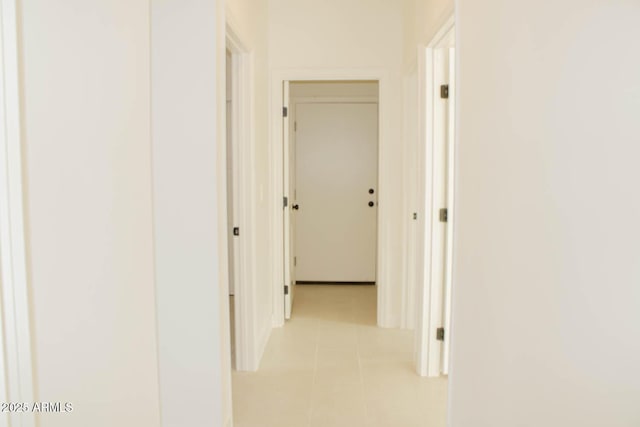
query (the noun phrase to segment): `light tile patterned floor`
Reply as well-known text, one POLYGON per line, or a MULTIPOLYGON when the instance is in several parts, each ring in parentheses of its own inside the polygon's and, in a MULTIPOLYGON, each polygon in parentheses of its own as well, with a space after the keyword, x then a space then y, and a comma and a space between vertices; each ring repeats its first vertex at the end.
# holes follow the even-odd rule
POLYGON ((447 383, 446 379, 429 379, 418 377, 413 368, 413 333, 409 331, 376 328, 376 290, 374 286, 324 285, 299 285, 296 289, 293 317, 283 328, 274 329, 266 349, 259 371, 255 373, 233 372, 234 427, 445 427, 447 383))

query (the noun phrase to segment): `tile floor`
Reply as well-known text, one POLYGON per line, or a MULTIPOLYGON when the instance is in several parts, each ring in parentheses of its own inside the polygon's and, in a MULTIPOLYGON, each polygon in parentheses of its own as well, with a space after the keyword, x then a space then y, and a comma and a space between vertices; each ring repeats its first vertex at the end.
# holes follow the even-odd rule
POLYGON ((233 372, 234 427, 445 427, 447 381, 443 378, 431 379, 421 378, 414 373, 412 359, 413 333, 409 331, 376 328, 376 290, 374 286, 326 285, 298 285, 296 291, 292 319, 282 328, 273 329, 258 373, 233 372))

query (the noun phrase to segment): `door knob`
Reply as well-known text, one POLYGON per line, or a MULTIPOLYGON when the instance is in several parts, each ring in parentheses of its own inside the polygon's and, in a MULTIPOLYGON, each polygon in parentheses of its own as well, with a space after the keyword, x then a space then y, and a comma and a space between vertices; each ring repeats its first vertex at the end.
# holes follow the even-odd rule
POLYGON ((375 189, 371 188, 368 190, 369 194, 374 194, 374 190, 375 189))
POLYGON ((369 201, 368 204, 369 207, 373 207, 374 206, 374 202, 373 201, 369 201))
POLYGON ((294 204, 293 206, 292 204, 292 209, 297 210, 299 210, 299 206, 298 204, 294 204))

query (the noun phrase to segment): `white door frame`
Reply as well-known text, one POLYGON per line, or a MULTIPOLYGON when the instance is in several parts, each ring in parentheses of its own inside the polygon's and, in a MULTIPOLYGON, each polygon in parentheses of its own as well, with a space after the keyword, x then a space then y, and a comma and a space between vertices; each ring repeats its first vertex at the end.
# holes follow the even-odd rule
MULTIPOLYGON (((254 106, 252 77, 253 73, 253 56, 239 35, 233 20, 227 11, 226 22, 226 45, 231 53, 233 78, 232 85, 232 123, 231 135, 234 152, 233 159, 234 187, 234 218, 240 231, 234 255, 235 273, 234 277, 235 347, 235 369, 241 371, 257 371, 260 357, 259 351, 258 328, 256 322, 256 285, 255 280, 256 250, 254 192, 255 183, 253 117, 254 106)), ((223 174, 226 183, 226 169, 223 174)))
POLYGON ((292 203, 295 198, 291 193, 291 176, 292 172, 291 165, 291 150, 292 146, 291 133, 291 127, 293 122, 290 119, 290 81, 283 82, 282 93, 283 102, 282 127, 287 130, 283 132, 283 179, 282 183, 283 193, 287 198, 285 203, 283 202, 283 242, 289 242, 283 246, 283 260, 287 261, 284 266, 283 270, 285 290, 284 295, 284 313, 285 319, 291 318, 292 307, 295 294, 295 271, 292 265, 292 229, 291 222, 292 216, 292 203), (287 110, 287 114, 283 113, 287 110))
MULTIPOLYGON (((453 130, 438 125, 438 116, 450 112, 436 104, 439 99, 439 86, 442 76, 437 67, 441 50, 447 47, 448 40, 455 33, 455 20, 452 14, 426 47, 419 48, 419 71, 418 75, 420 99, 419 107, 420 127, 420 141, 425 150, 421 155, 421 166, 423 187, 418 189, 418 200, 422 200, 424 208, 424 216, 421 251, 424 264, 418 288, 418 306, 416 324, 416 367, 418 374, 425 376, 438 376, 448 371, 448 364, 444 360, 444 348, 442 341, 437 340, 437 328, 443 326, 443 318, 446 311, 443 303, 445 296, 450 299, 452 235, 454 218, 453 193, 453 173, 454 146, 450 140, 446 148, 448 152, 448 187, 450 194, 443 193, 446 183, 434 178, 434 171, 441 170, 444 165, 437 163, 443 154, 436 145, 437 135, 453 130), (433 224, 437 223, 440 205, 436 199, 448 198, 448 216, 446 236, 434 229, 433 224), (443 287, 443 279, 446 275, 448 284, 443 287)), ((450 85, 450 99, 454 100, 453 85, 450 85)), ((450 328, 446 327, 445 334, 450 335, 450 328)))
POLYGON ((419 195, 420 173, 419 165, 423 150, 423 146, 419 142, 418 128, 419 124, 418 109, 419 96, 418 89, 418 67, 417 60, 409 67, 403 83, 404 97, 404 121, 403 125, 404 145, 403 161, 404 167, 403 182, 404 196, 403 223, 402 221, 404 239, 403 244, 404 256, 403 271, 402 304, 401 329, 415 329, 416 316, 416 290, 419 282, 418 265, 421 259, 421 254, 419 250, 419 237, 423 229, 424 213, 418 199, 419 195))
POLYGON ((276 69, 272 74, 270 92, 270 106, 271 140, 269 153, 270 161, 270 185, 272 189, 272 219, 271 228, 273 261, 271 274, 273 286, 273 326, 278 327, 283 326, 285 321, 284 304, 284 237, 283 180, 283 150, 282 89, 285 81, 377 81, 379 85, 379 105, 378 178, 378 237, 376 278, 377 288, 377 325, 383 327, 394 327, 391 316, 392 286, 390 287, 388 261, 393 255, 388 243, 389 229, 389 207, 387 203, 387 169, 384 161, 385 153, 395 148, 391 146, 392 137, 387 120, 392 96, 388 72, 382 69, 355 69, 276 69))
POLYGON ((451 344, 451 321, 452 299, 453 277, 453 263, 454 227, 456 210, 455 207, 455 184, 456 168, 455 155, 456 125, 457 121, 456 112, 456 95, 457 91, 456 76, 456 68, 455 47, 450 47, 448 60, 449 80, 449 91, 448 116, 449 116, 447 134, 447 177, 446 195, 448 211, 448 229, 446 237, 445 271, 444 306, 443 326, 446 332, 443 345, 442 358, 442 375, 448 375, 449 371, 450 352, 451 344))
MULTIPOLYGON (((0 56, 2 63, 0 70, 0 287, 1 291, 0 330, 0 402, 34 402, 34 392, 29 306, 29 294, 26 261, 26 247, 24 227, 24 205, 19 80, 16 0, 2 0, 0 4, 0 56)), ((35 427, 35 414, 28 413, 0 413, 0 425, 15 427, 35 427)))

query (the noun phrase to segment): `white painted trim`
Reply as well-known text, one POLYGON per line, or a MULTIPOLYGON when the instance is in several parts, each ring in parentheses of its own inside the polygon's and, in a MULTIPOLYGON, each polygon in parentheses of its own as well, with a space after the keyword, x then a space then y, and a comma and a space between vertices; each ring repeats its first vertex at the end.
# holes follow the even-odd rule
MULTIPOLYGON (((2 334, 0 357, 0 401, 9 402, 33 402, 35 394, 30 325, 28 277, 27 271, 24 214, 20 104, 16 0, 2 0, 0 4, 1 40, 0 44, 2 64, 0 69, 0 259, 2 315, 0 317, 0 330, 2 334)), ((35 427, 35 415, 31 413, 2 413, 0 417, 0 424, 15 427, 35 427)))
POLYGON ((287 130, 283 132, 283 193, 287 200, 287 206, 284 206, 283 213, 283 259, 286 265, 283 270, 284 278, 284 286, 289 288, 289 292, 284 295, 284 312, 285 320, 290 319, 292 310, 295 289, 293 287, 291 262, 292 258, 291 219, 292 215, 291 210, 291 204, 294 199, 290 188, 291 180, 291 140, 290 103, 290 81, 284 81, 282 89, 283 91, 283 110, 286 109, 288 114, 282 114, 282 128, 287 130))
POLYGON ((271 220, 270 233, 272 245, 272 252, 271 273, 273 292, 273 302, 272 323, 273 327, 283 327, 285 322, 285 312, 283 290, 285 284, 284 263, 284 212, 283 203, 284 191, 282 190, 284 181, 283 169, 284 165, 284 133, 282 121, 282 109, 284 105, 283 88, 286 77, 282 76, 275 72, 272 78, 269 95, 269 118, 271 127, 268 153, 270 169, 270 176, 271 220))
POLYGON ((282 93, 283 81, 377 81, 379 85, 379 135, 378 158, 378 184, 379 192, 377 270, 376 274, 378 290, 377 297, 377 325, 383 327, 394 327, 391 311, 391 297, 392 287, 389 282, 388 260, 393 253, 387 242, 389 238, 389 208, 387 204, 388 186, 386 182, 387 172, 385 162, 386 152, 394 149, 391 144, 393 140, 387 119, 391 105, 391 89, 388 72, 384 69, 366 68, 352 68, 348 69, 277 69, 272 71, 270 93, 270 114, 271 132, 269 156, 271 168, 270 184, 272 191, 271 203, 272 219, 271 229, 273 258, 271 275, 274 288, 273 313, 273 325, 277 327, 284 325, 284 304, 283 287, 284 283, 283 212, 282 205, 283 189, 283 133, 281 112, 283 104, 282 93))
POLYGON ((424 215, 420 212, 416 221, 413 217, 413 213, 419 214, 419 209, 417 201, 418 194, 417 187, 420 180, 417 177, 419 169, 417 164, 420 158, 419 152, 421 148, 419 140, 418 94, 416 90, 418 85, 418 72, 416 59, 409 68, 403 82, 404 105, 403 138, 403 172, 403 216, 402 221, 403 251, 401 309, 400 327, 404 329, 414 329, 416 316, 416 296, 417 280, 416 275, 418 258, 417 249, 417 238, 420 221, 424 215))
POLYGON ((236 371, 256 371, 259 365, 260 357, 264 349, 263 338, 258 327, 255 272, 256 268, 255 171, 254 114, 253 56, 239 33, 231 14, 227 10, 226 21, 226 35, 227 45, 232 55, 232 71, 235 77, 232 86, 233 112, 232 123, 232 144, 234 148, 234 176, 238 177, 237 192, 234 196, 234 216, 240 229, 239 244, 235 261, 238 265, 235 287, 235 319, 236 371))
POLYGON ((426 195, 431 200, 430 207, 426 216, 431 224, 425 237, 425 245, 430 246, 430 271, 426 272, 425 276, 428 280, 429 300, 429 310, 427 335, 430 343, 428 356, 429 376, 436 376, 440 374, 441 365, 442 343, 437 340, 437 328, 442 326, 444 293, 443 285, 445 277, 444 263, 445 251, 444 253, 445 235, 444 227, 439 221, 439 209, 446 206, 445 194, 442 190, 445 185, 444 181, 445 153, 440 143, 446 136, 446 128, 440 126, 445 120, 447 110, 442 106, 442 102, 439 98, 439 85, 444 82, 445 74, 441 71, 445 56, 441 49, 432 49, 432 78, 428 79, 428 84, 432 85, 432 96, 431 111, 433 115, 433 121, 432 132, 428 133, 427 145, 432 147, 427 176, 426 195))
POLYGON ((449 372, 451 332, 452 289, 453 285, 453 263, 454 227, 456 215, 455 196, 455 177, 456 173, 455 166, 455 157, 456 149, 455 145, 456 131, 456 111, 457 91, 455 75, 456 69, 455 52, 455 48, 449 48, 448 62, 449 70, 449 104, 448 108, 449 126, 447 133, 447 194, 448 218, 449 224, 447 232, 446 254, 445 275, 444 304, 443 325, 446 331, 442 355, 442 374, 446 376, 449 372))
POLYGON ((426 235, 431 233, 431 216, 427 213, 431 212, 431 198, 426 195, 426 184, 427 168, 429 164, 427 160, 432 158, 432 146, 429 132, 433 126, 433 116, 427 113, 431 110, 430 102, 433 98, 433 87, 427 80, 427 70, 432 67, 432 57, 425 48, 421 47, 418 52, 419 58, 419 71, 418 75, 419 91, 419 115, 420 119, 419 130, 420 146, 424 147, 420 157, 420 180, 418 200, 422 202, 424 209, 420 212, 421 216, 419 231, 420 239, 418 252, 422 255, 419 259, 423 260, 424 265, 417 280, 419 285, 416 293, 417 297, 417 314, 415 334, 416 348, 415 360, 417 373, 423 377, 429 374, 428 358, 430 342, 428 334, 429 326, 429 319, 430 295, 426 279, 431 268, 431 247, 426 241, 426 235))
POLYGON ((266 349, 267 344, 270 337, 271 331, 273 327, 271 323, 264 323, 258 340, 257 354, 256 355, 258 363, 257 362, 257 367, 259 367, 259 363, 263 356, 266 349))
MULTIPOLYGON (((440 376, 442 367, 442 343, 436 339, 436 329, 442 325, 444 310, 443 304, 444 290, 442 285, 445 272, 445 253, 442 249, 444 238, 436 226, 438 211, 442 202, 439 198, 446 197, 439 189, 435 176, 443 165, 436 162, 444 155, 436 146, 436 132, 446 132, 446 129, 439 129, 435 125, 437 119, 436 115, 445 113, 442 108, 435 108, 438 97, 438 89, 435 82, 442 78, 436 68, 441 49, 454 34, 455 20, 453 14, 447 18, 428 46, 419 48, 419 61, 420 113, 421 120, 420 129, 420 139, 426 150, 421 158, 424 163, 421 169, 425 175, 423 181, 424 187, 419 189, 420 193, 418 197, 424 202, 424 230, 421 234, 424 268, 418 291, 418 305, 416 327, 416 369, 419 374, 425 376, 440 376)), ((447 225, 449 232, 453 227, 453 216, 451 216, 447 225)), ((453 206, 446 206, 451 210, 453 206)))
POLYGON ((434 49, 438 47, 445 47, 444 44, 448 37, 455 35, 455 17, 453 13, 450 13, 443 21, 441 26, 432 39, 425 48, 430 49, 434 49))
POLYGON ((350 104, 378 104, 378 97, 366 96, 356 96, 334 97, 304 97, 292 96, 290 103, 290 117, 294 123, 296 122, 298 105, 301 104, 343 104, 341 103, 350 104))
POLYGON ((327 103, 332 104, 340 104, 344 103, 353 104, 378 104, 378 97, 368 96, 346 96, 342 97, 338 96, 327 97, 309 96, 291 96, 290 103, 290 118, 294 124, 297 120, 297 110, 299 104, 323 104, 327 103))
POLYGON ((359 96, 337 97, 305 97, 293 96, 291 99, 291 104, 295 106, 295 104, 308 103, 320 104, 321 103, 374 103, 378 104, 378 97, 368 96, 359 96))

